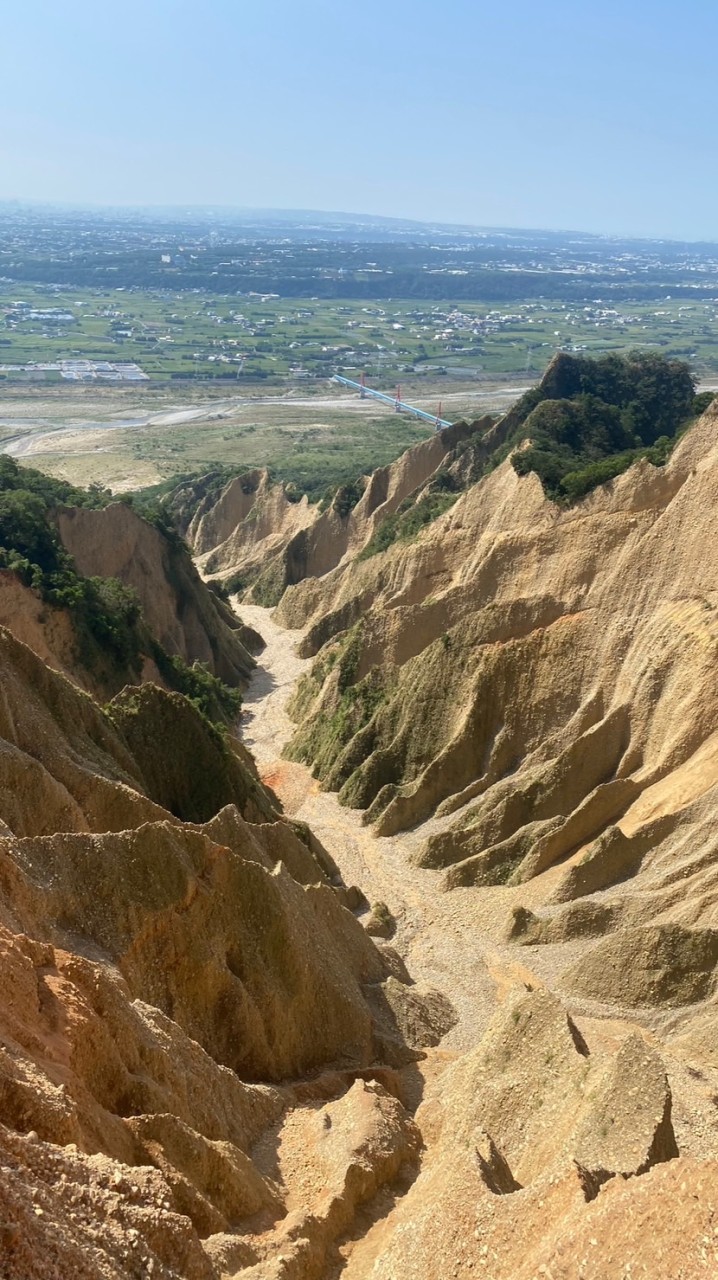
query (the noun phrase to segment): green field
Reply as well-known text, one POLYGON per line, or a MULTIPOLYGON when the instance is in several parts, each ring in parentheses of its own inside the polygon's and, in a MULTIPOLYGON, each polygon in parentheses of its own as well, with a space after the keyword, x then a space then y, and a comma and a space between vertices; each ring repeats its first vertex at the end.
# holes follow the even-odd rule
MULTIPOLYGON (((506 305, 417 301, 376 302, 290 299, 206 295, 196 292, 67 289, 0 284, 0 364, 22 365, 71 358, 137 362, 153 381, 208 380, 239 386, 280 378, 300 383, 338 371, 362 371, 385 388, 406 375, 487 377, 539 375, 557 349, 593 354, 633 347, 652 349, 690 360, 700 378, 718 374, 718 301, 681 299, 611 305, 534 301, 506 305), (17 301, 37 310, 62 309, 75 319, 61 323, 25 318, 17 301)), ((18 374, 0 374, 15 383, 18 374)))
MULTIPOLYGON (((218 465, 253 467, 269 466, 274 475, 315 493, 394 459, 409 446, 431 434, 433 429, 404 414, 389 413, 379 404, 344 393, 330 383, 315 386, 316 395, 287 395, 285 387, 271 387, 267 396, 255 397, 221 394, 214 385, 196 384, 173 396, 165 386, 17 386, 0 391, 0 446, 22 461, 80 485, 95 481, 119 491, 154 484, 171 476, 210 469, 218 465)), ((456 416, 471 416, 471 403, 457 394, 456 416)))

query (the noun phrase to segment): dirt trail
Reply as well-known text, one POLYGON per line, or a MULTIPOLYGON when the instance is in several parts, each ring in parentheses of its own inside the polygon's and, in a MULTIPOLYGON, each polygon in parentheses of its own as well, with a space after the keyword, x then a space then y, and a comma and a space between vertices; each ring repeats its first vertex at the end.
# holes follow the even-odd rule
POLYGON ((371 902, 385 901, 399 923, 393 943, 403 956, 414 979, 434 986, 448 994, 461 1018, 457 1026, 442 1043, 442 1047, 463 1052, 479 1040, 499 997, 515 982, 532 976, 515 959, 502 956, 482 927, 477 892, 457 889, 446 895, 439 890, 440 872, 415 868, 408 857, 427 830, 378 839, 361 822, 362 812, 341 806, 335 794, 322 791, 305 766, 283 760, 280 753, 295 728, 285 709, 298 679, 312 662, 298 657, 295 648, 302 632, 284 630, 272 621, 270 610, 234 602, 240 617, 261 633, 267 644, 249 688, 244 697, 243 738, 254 754, 262 776, 278 792, 288 813, 309 823, 334 857, 347 884, 358 883, 371 902))

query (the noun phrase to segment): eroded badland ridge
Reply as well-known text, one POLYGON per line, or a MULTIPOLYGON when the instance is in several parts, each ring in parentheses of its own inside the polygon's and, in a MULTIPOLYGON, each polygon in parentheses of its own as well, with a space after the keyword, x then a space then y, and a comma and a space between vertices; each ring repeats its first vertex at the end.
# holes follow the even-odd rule
POLYGON ((218 486, 210 477, 173 495, 176 518, 213 590, 202 581, 174 533, 124 504, 80 505, 48 498, 49 542, 31 546, 26 498, 0 513, 17 540, 0 578, 0 938, 4 981, 0 1007, 0 1274, 13 1280, 146 1277, 361 1280, 694 1278, 718 1272, 718 1059, 716 1055, 718 735, 718 492, 718 401, 678 437, 660 409, 681 379, 659 387, 650 426, 624 387, 621 413, 584 362, 559 359, 538 390, 501 420, 451 427, 318 507, 254 470, 218 486), (225 685, 245 689, 244 744, 232 732, 234 705, 225 685), (126 596, 95 584, 119 578, 126 596))

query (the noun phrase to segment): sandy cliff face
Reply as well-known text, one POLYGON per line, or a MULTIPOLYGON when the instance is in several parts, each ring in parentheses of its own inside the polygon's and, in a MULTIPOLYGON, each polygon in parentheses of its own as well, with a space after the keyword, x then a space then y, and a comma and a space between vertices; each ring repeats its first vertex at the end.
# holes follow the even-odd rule
MULTIPOLYGON (((714 1233, 716 1157, 714 1033, 718 984, 716 817, 718 813, 718 710, 714 680, 718 583, 712 548, 718 535, 718 407, 714 407, 682 438, 664 469, 641 462, 567 511, 547 501, 536 476, 519 477, 507 460, 413 540, 299 582, 285 590, 274 620, 303 629, 298 652, 316 659, 291 704, 298 727, 288 755, 312 765, 316 776, 348 806, 359 807, 378 837, 406 834, 409 861, 474 918, 478 933, 493 942, 509 987, 483 1040, 427 1088, 416 1118, 426 1146, 418 1179, 361 1241, 342 1250, 346 1280, 488 1274, 503 1280, 538 1277, 699 1276, 718 1264, 714 1233)), ((402 839, 385 842, 392 864, 402 839)))
POLYGON ((24 585, 12 570, 0 570, 0 627, 10 627, 16 637, 31 648, 50 666, 71 677, 76 676, 76 640, 70 619, 66 611, 54 608, 44 603, 32 589, 24 585))
POLYGON ((444 887, 511 888, 516 915, 508 936, 534 947, 582 937, 605 938, 564 975, 567 990, 629 1006, 691 1003, 711 997, 714 985, 715 867, 713 831, 718 793, 714 664, 718 584, 714 559, 706 550, 717 540, 718 452, 714 441, 718 413, 714 408, 685 436, 664 470, 642 463, 567 512, 545 501, 536 477, 518 478, 508 462, 469 491, 413 545, 397 547, 357 567, 287 593, 279 612, 296 618, 307 604, 305 648, 313 646, 322 606, 325 619, 342 619, 360 604, 361 622, 327 642, 294 702, 300 724, 290 754, 308 760, 344 803, 362 807, 380 836, 428 823, 414 855, 417 865, 442 870, 444 887), (541 913, 523 912, 523 902, 539 901, 541 913))
POLYGON ((300 705, 302 725, 294 751, 319 761, 319 774, 349 802, 367 809, 381 834, 400 830, 439 813, 461 810, 461 821, 426 850, 434 864, 449 865, 508 841, 501 861, 503 874, 531 875, 529 862, 520 869, 526 822, 543 822, 550 849, 537 857, 544 867, 619 818, 642 792, 686 765, 712 734, 717 723, 711 659, 718 580, 706 548, 714 542, 718 461, 713 410, 685 437, 664 470, 644 462, 567 512, 546 501, 535 475, 519 479, 508 461, 468 492, 412 544, 406 544, 286 592, 278 616, 310 625, 303 651, 328 641, 300 705), (345 714, 348 691, 356 706, 373 682, 378 692, 359 725, 345 714))
POLYGON ((80 573, 86 576, 115 577, 137 592, 149 631, 169 653, 177 654, 189 663, 197 660, 208 665, 211 672, 230 684, 245 683, 255 663, 243 642, 241 624, 228 613, 203 584, 188 555, 124 504, 117 503, 103 509, 67 508, 58 513, 58 528, 63 543, 74 559, 80 573))
MULTIPOLYGON (((198 544, 221 538, 284 592, 275 619, 303 629, 298 652, 315 661, 293 695, 293 763, 276 761, 255 725, 271 785, 327 802, 297 760, 366 816, 344 843, 336 804, 321 827, 335 842, 330 849, 281 812, 245 749, 213 731, 185 700, 151 685, 123 691, 103 710, 8 631, 0 631, 0 1052, 0 1274, 12 1280, 154 1276, 209 1280, 438 1280, 484 1274, 498 1280, 695 1279, 718 1267, 715 1003, 718 999, 718 710, 715 687, 716 630, 717 408, 685 435, 665 469, 643 462, 568 511, 547 502, 536 476, 519 477, 508 461, 475 484, 470 472, 483 446, 450 460, 469 487, 419 535, 368 558, 357 558, 377 528, 437 470, 441 437, 371 479, 352 513, 312 513, 257 476, 207 503, 192 528, 198 544), (362 901, 339 883, 345 857, 404 894, 397 915, 378 902, 368 918, 396 936, 376 943, 344 904, 362 901), (408 956, 446 977, 441 994, 410 983, 408 956)), ((159 571, 139 544, 133 565, 159 571)))
POLYGON ((178 817, 211 817, 223 804, 236 803, 249 818, 263 820, 277 813, 271 796, 259 783, 252 761, 240 747, 233 749, 184 698, 151 685, 125 690, 103 712, 91 697, 44 664, 40 658, 5 629, 0 630, 0 819, 17 836, 45 835, 60 831, 113 831, 165 816, 168 809, 178 817))
POLYGON ((206 510, 200 507, 188 527, 187 538, 195 553, 200 556, 216 551, 218 565, 231 560, 234 551, 241 555, 241 546, 245 546, 251 564, 253 550, 262 544, 265 554, 287 541, 314 517, 306 497, 297 503, 289 500, 282 485, 272 483, 267 470, 256 470, 228 481, 216 500, 212 499, 206 510), (240 526, 244 526, 241 539, 238 531, 240 526))
MULTIPOLYGON (((490 418, 470 427, 462 423, 436 434, 406 452, 396 462, 373 472, 353 489, 341 488, 328 508, 310 504, 305 496, 299 502, 291 500, 283 486, 271 482, 266 472, 251 472, 229 481, 219 495, 206 496, 187 528, 187 537, 206 572, 242 583, 246 600, 275 604, 287 586, 312 578, 320 578, 363 549, 384 520, 417 493, 467 438, 490 427, 490 418)), ((174 499, 181 508, 185 504, 184 490, 174 499)))

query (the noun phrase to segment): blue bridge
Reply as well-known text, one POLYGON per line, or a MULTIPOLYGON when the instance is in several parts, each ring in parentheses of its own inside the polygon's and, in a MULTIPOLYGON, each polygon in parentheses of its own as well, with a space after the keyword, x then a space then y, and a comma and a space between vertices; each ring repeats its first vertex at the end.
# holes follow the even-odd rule
POLYGON ((359 392, 362 398, 369 397, 392 406, 398 412, 406 412, 418 418, 433 424, 438 431, 451 426, 451 422, 441 417, 441 405, 439 405, 437 414, 432 414, 402 401, 400 397, 400 388, 397 388, 397 396, 391 396, 366 386, 364 380, 358 381, 352 380, 337 374, 333 376, 333 380, 343 385, 359 392))

